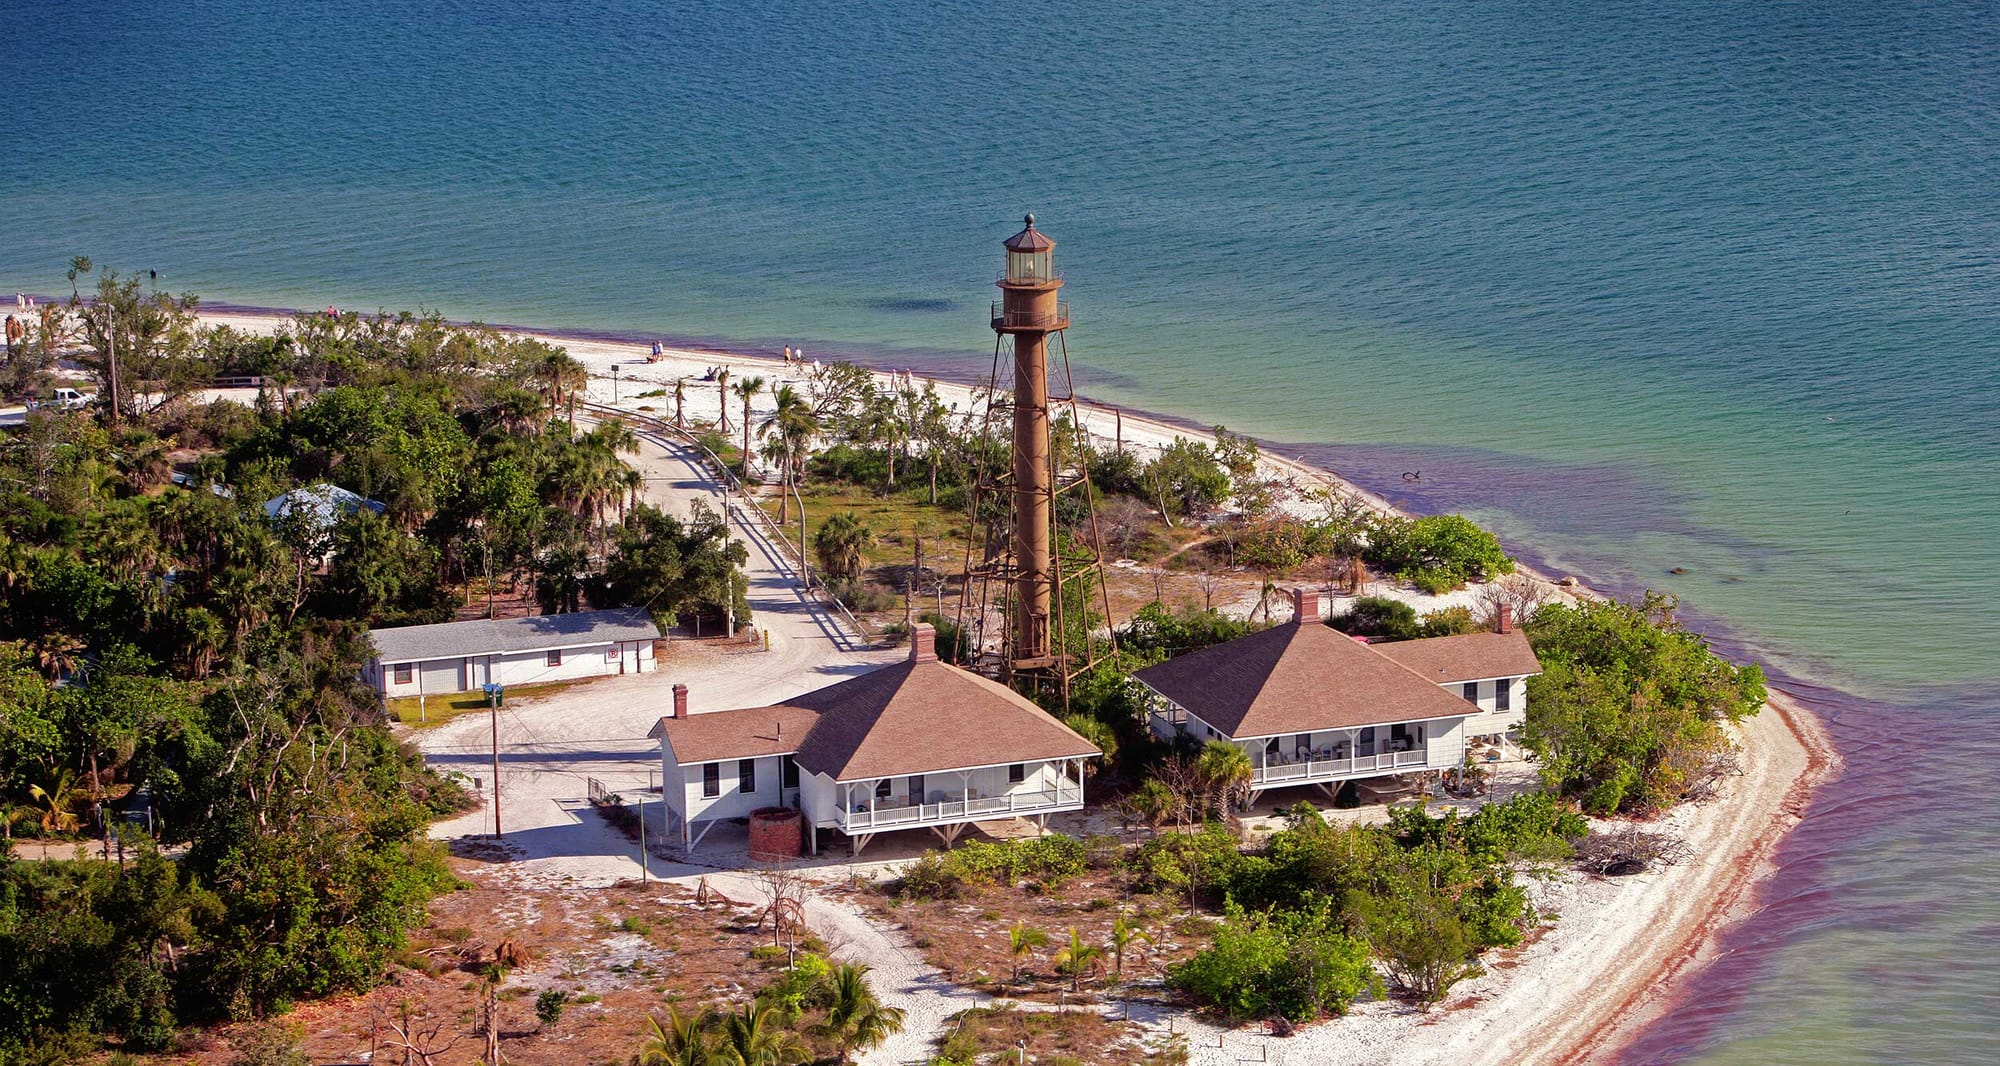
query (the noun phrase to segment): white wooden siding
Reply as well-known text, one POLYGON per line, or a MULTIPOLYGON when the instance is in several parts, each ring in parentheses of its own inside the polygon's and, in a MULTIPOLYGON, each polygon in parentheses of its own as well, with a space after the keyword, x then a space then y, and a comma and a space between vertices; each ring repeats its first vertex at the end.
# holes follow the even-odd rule
POLYGON ((488 683, 516 686, 616 675, 649 672, 654 668, 654 646, 651 640, 637 640, 562 649, 560 665, 550 667, 546 650, 430 660, 412 664, 411 681, 397 684, 394 662, 382 662, 372 666, 366 675, 388 699, 419 695, 437 695, 476 690, 488 683))

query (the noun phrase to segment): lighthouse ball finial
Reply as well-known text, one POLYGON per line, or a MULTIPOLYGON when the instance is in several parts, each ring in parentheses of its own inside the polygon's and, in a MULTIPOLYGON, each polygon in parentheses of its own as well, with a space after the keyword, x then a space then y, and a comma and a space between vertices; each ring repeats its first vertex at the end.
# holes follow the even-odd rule
POLYGON ((1025 215, 1025 223, 1028 228, 1032 228, 1035 221, 1034 215, 1030 212, 1025 215))

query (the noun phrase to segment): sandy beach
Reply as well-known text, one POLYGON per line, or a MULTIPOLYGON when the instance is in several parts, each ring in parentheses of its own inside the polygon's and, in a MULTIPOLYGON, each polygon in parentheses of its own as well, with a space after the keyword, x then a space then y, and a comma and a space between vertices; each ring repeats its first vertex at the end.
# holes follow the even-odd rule
MULTIPOLYGON (((1188 1034, 1194 1062, 1233 1063, 1260 1054, 1273 1063, 1579 1063, 1605 1060, 1651 1020, 1671 1010, 1715 952, 1720 933, 1754 914, 1775 847, 1799 819, 1814 789, 1838 772, 1840 760, 1818 720, 1775 690, 1767 709, 1738 729, 1744 772, 1709 802, 1681 806, 1660 822, 1693 845, 1694 861, 1632 877, 1604 880, 1571 873, 1529 883, 1540 907, 1561 916, 1520 948, 1491 957, 1486 975, 1462 983, 1441 1008, 1423 1014, 1394 1003, 1364 1003, 1349 1017, 1281 1040, 1244 1030, 1223 1030, 1183 1016, 1174 1020, 1175 1031, 1188 1034)), ((770 356, 674 350, 652 363, 648 344, 546 335, 591 371, 590 400, 671 418, 672 397, 643 395, 688 378, 686 409, 691 419, 712 420, 722 404, 718 387, 700 380, 714 366, 804 388, 808 369, 770 356)), ((1266 454, 1270 474, 1302 489, 1320 487, 1352 493, 1385 512, 1390 506, 1325 471, 1266 454)), ((1159 419, 1125 413, 1121 435, 1128 447, 1157 448, 1194 432, 1159 419)), ((283 316, 223 311, 202 314, 204 321, 262 333, 281 327, 283 316)), ((1117 415, 1110 409, 1079 402, 1079 418, 1092 434, 1109 441, 1117 415)), ((940 398, 964 411, 976 404, 970 387, 938 381, 940 398)), ((764 676, 759 688, 804 690, 818 679, 764 676)), ((1424 599, 1404 590, 1397 595, 1424 608, 1446 602, 1470 602, 1471 593, 1424 599)), ((572 870, 583 877, 620 875, 631 862, 598 870, 572 870)), ((562 855, 541 856, 553 870, 561 867, 562 855)), ((741 416, 739 401, 730 397, 731 422, 741 416)), ((927 1013, 950 1006, 926 1002, 927 1013)))

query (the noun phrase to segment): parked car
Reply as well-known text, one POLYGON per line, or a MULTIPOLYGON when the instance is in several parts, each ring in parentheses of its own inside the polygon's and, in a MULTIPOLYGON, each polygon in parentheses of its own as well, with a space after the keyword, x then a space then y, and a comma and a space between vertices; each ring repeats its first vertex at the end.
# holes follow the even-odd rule
POLYGON ((55 390, 53 405, 64 410, 78 410, 86 407, 96 399, 95 394, 83 393, 72 388, 62 387, 55 390))

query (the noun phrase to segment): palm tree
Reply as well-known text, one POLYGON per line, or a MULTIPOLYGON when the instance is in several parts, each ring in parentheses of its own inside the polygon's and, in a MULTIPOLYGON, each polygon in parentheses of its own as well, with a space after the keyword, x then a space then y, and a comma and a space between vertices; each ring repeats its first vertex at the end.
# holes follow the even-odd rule
POLYGON ((1217 807, 1226 811, 1233 800, 1238 803, 1247 798, 1248 787, 1254 775, 1254 764, 1245 749, 1227 741, 1211 739, 1204 747, 1197 761, 1197 770, 1213 794, 1217 807))
POLYGON ((573 423, 576 391, 588 385, 588 372, 583 365, 560 348, 549 348, 534 365, 529 376, 544 388, 551 412, 561 406, 566 395, 571 419, 573 423))
MULTIPOLYGON (((782 445, 781 475, 794 498, 798 496, 798 488, 812 441, 819 431, 819 421, 810 404, 793 386, 786 384, 778 387, 774 395, 774 411, 762 424, 763 431, 771 432, 782 445)), ((781 493, 778 521, 781 526, 786 520, 785 496, 781 493)))
POLYGON ((717 1049, 720 1061, 730 1066, 791 1066, 808 1061, 811 1052, 784 1024, 780 1006, 761 1000, 752 1000, 735 1013, 724 1016, 722 1045, 717 1049))
POLYGON ((1059 950, 1054 959, 1058 971, 1067 974, 1071 979, 1071 992, 1079 991, 1082 974, 1101 968, 1101 960, 1105 952, 1102 946, 1085 943, 1076 928, 1072 926, 1069 931, 1069 943, 1059 950))
POLYGON ((706 1009, 689 1015, 682 1015, 673 1004, 669 1004, 665 1026, 657 1016, 647 1015, 650 1034, 640 1049, 639 1066, 711 1066, 719 1060, 709 1040, 706 1030, 712 1016, 706 1009))
POLYGON ((875 543, 875 533, 850 510, 828 516, 814 535, 813 548, 822 569, 831 578, 854 578, 861 572, 864 551, 875 543))
POLYGON ((1112 928, 1109 946, 1114 960, 1114 980, 1122 980, 1123 959, 1134 943, 1139 941, 1152 942, 1151 936, 1125 916, 1121 914, 1116 920, 1112 928))
POLYGON ((74 832, 81 827, 81 820, 73 808, 85 795, 76 786, 76 772, 63 768, 54 774, 47 788, 41 785, 32 785, 29 791, 32 798, 44 806, 38 813, 44 833, 74 832))
POLYGON ((1021 963, 1035 948, 1048 944, 1047 934, 1018 922, 1009 929, 1009 945, 1013 968, 1012 983, 1018 983, 1020 977, 1021 963))
POLYGON ((55 632, 44 635, 33 643, 36 661, 42 672, 51 680, 59 680, 76 672, 83 664, 81 653, 85 647, 82 642, 65 633, 55 632))
POLYGON ((728 397, 728 382, 731 375, 729 370, 725 367, 717 370, 715 379, 718 386, 719 402, 718 431, 727 433, 730 429, 727 419, 728 397))
POLYGON ((761 376, 752 376, 739 381, 733 390, 742 401, 743 415, 742 473, 746 483, 749 476, 751 453, 750 447, 752 399, 762 392, 765 382, 761 376))
POLYGON ((676 427, 685 428, 684 409, 686 394, 686 377, 676 378, 673 389, 672 395, 675 405, 675 413, 674 420, 676 427))
POLYGON ((826 979, 826 988, 831 1000, 824 1020, 816 1030, 837 1047, 843 1066, 850 1061, 850 1052, 870 1050, 904 1029, 905 1011, 881 1005, 864 979, 869 968, 863 964, 844 964, 835 968, 826 979))

